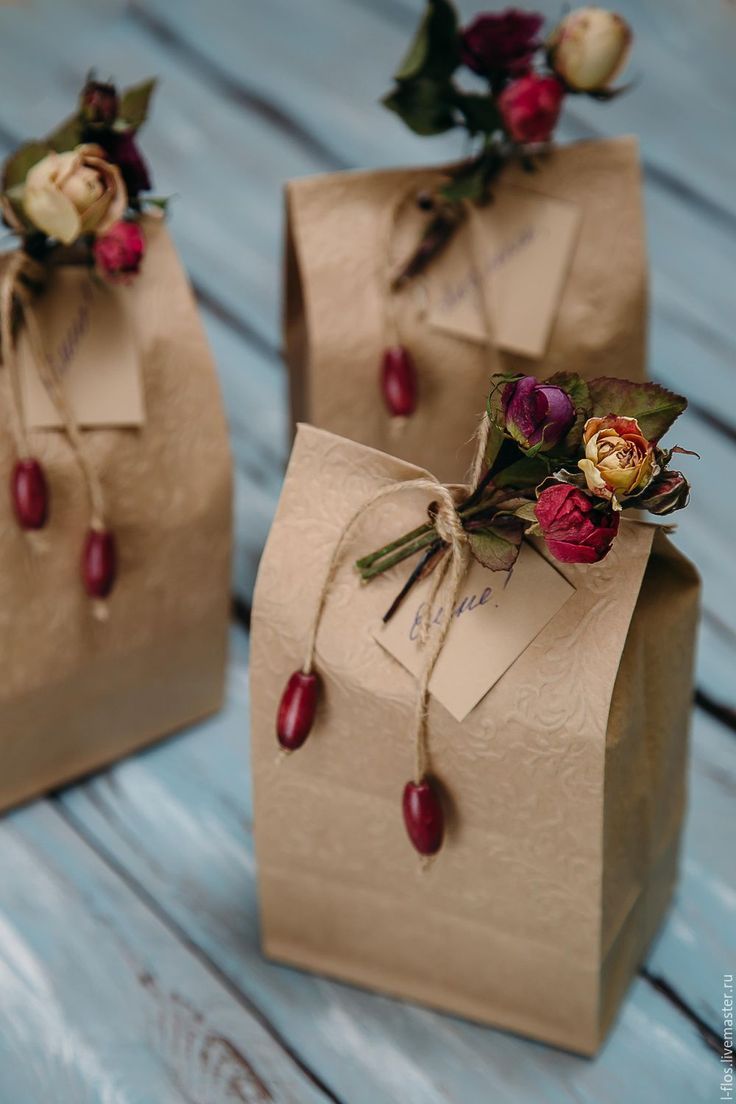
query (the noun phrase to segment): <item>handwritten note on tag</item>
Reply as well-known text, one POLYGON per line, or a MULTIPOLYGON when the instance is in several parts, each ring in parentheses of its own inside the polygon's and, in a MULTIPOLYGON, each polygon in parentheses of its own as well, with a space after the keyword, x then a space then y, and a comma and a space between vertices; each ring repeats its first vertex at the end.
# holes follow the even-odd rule
MULTIPOLYGON (((574 593, 574 587, 525 541, 512 573, 491 572, 473 559, 452 614, 453 620, 430 682, 430 691, 458 721, 462 721, 494 684, 515 661, 574 593)), ((387 626, 382 625, 374 634, 377 641, 416 677, 420 674, 424 660, 420 637, 420 625, 431 587, 431 577, 415 587, 407 600, 387 626)), ((438 606, 432 631, 436 633, 441 614, 438 606)))
MULTIPOLYGON (((56 368, 79 424, 88 427, 118 426, 127 427, 141 426, 144 421, 144 400, 139 356, 135 344, 133 328, 124 300, 128 287, 113 288, 95 285, 86 270, 68 267, 54 271, 45 290, 33 303, 45 352, 56 368)), ((19 366, 26 422, 30 428, 57 428, 63 424, 41 380, 25 329, 21 329, 18 343, 19 366)))
POLYGON ((480 296, 485 295, 496 341, 501 348, 533 358, 541 357, 545 352, 576 244, 581 215, 577 205, 520 188, 502 185, 497 188, 493 203, 478 210, 477 215, 452 241, 441 261, 428 274, 428 317, 431 325, 458 336, 479 341, 487 341, 480 296), (468 236, 471 232, 479 236, 471 252, 468 236))

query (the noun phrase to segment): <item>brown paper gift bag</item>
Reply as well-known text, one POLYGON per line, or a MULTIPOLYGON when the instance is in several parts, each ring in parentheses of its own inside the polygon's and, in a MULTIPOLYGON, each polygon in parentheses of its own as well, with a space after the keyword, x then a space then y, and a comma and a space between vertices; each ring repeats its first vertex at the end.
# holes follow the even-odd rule
MULTIPOLYGON (((403 194, 436 184, 440 173, 428 168, 322 175, 293 181, 287 186, 284 327, 285 349, 290 373, 292 420, 308 422, 430 468, 438 478, 451 482, 463 480, 472 454, 471 438, 492 369, 484 342, 433 324, 436 312, 427 314, 427 287, 432 299, 474 286, 468 260, 477 243, 468 242, 469 226, 465 223, 446 252, 434 260, 425 277, 395 297, 401 340, 412 353, 419 379, 419 407, 398 431, 386 409, 379 385, 381 356, 387 344, 385 275, 392 208, 403 194)), ((607 375, 645 379, 647 277, 638 150, 634 138, 588 141, 555 149, 532 175, 513 165, 505 170, 497 191, 528 199, 540 196, 554 208, 541 229, 550 235, 566 211, 574 215, 564 270, 550 274, 561 282, 558 302, 548 300, 550 328, 542 355, 533 358, 506 351, 503 364, 510 370, 545 377, 561 369, 588 377, 607 375)), ((529 298, 543 266, 536 262, 516 275, 514 299, 495 311, 494 330, 502 331, 510 309, 529 298)), ((427 216, 409 208, 398 222, 393 250, 397 258, 408 256, 427 216)), ((483 285, 488 297, 502 277, 502 264, 493 265, 492 249, 483 285)), ((493 204, 479 215, 493 224, 493 204)), ((510 250, 500 247, 495 258, 501 263, 510 250)))
MULTIPOLYGON (((117 537, 119 572, 105 624, 96 621, 80 579, 79 563, 90 512, 85 486, 65 433, 58 429, 30 431, 33 450, 46 472, 51 498, 50 523, 37 535, 43 547, 15 524, 8 494, 0 496, 0 670, 0 807, 4 808, 100 766, 219 708, 222 697, 227 645, 231 540, 231 464, 226 426, 214 368, 193 298, 167 231, 158 219, 143 220, 148 247, 140 275, 131 286, 107 291, 122 304, 120 318, 131 328, 143 385, 146 419, 140 428, 84 428, 85 448, 102 481, 111 528, 117 537)), ((0 470, 9 475, 16 458, 8 371, 0 365, 0 470)), ((126 330, 109 331, 109 357, 115 358, 132 335, 126 330)), ((44 295, 59 293, 53 276, 44 295)))
POLYGON ((304 747, 284 761, 278 760, 274 718, 286 677, 299 666, 327 564, 349 516, 381 486, 427 474, 395 458, 302 424, 297 435, 277 515, 261 563, 254 601, 251 656, 252 744, 255 823, 263 948, 269 957, 537 1038, 587 1055, 596 1051, 665 911, 675 880, 685 797, 685 770, 698 590, 696 573, 656 527, 625 521, 611 552, 598 566, 556 565, 577 590, 461 724, 432 698, 429 719, 431 766, 445 788, 451 819, 443 850, 423 874, 403 829, 399 794, 412 766, 411 727, 417 683, 371 635, 404 576, 391 571, 362 587, 352 566, 354 557, 405 530, 412 518, 424 516, 428 495, 412 489, 383 500, 358 523, 329 594, 317 638, 317 667, 324 686, 315 728, 304 747))

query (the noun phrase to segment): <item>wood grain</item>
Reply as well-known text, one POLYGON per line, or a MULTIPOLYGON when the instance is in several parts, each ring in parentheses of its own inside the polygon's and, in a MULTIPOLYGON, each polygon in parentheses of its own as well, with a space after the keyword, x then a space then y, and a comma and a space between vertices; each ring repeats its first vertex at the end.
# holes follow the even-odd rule
MULTIPOLYGON (((653 278, 652 363, 658 379, 697 398, 677 436, 704 456, 693 468, 696 493, 677 538, 705 575, 705 607, 698 674, 705 711, 696 712, 685 861, 676 904, 602 1054, 593 1062, 264 962, 258 949, 247 757, 247 637, 234 629, 230 698, 224 714, 176 739, 5 819, 0 825, 0 1102, 219 1104, 220 1100, 428 1104, 543 1101, 590 1104, 686 1104, 717 1099, 719 1066, 712 1048, 718 1033, 722 975, 736 960, 736 895, 729 838, 733 833, 736 743, 724 723, 733 719, 736 604, 731 551, 736 533, 727 474, 734 459, 733 370, 736 348, 733 327, 736 151, 726 137, 731 129, 736 12, 715 0, 692 6, 685 0, 617 1, 636 26, 636 89, 607 108, 577 99, 565 117, 564 138, 633 130, 642 136, 653 278)), ((46 131, 68 108, 90 63, 126 82, 157 72, 163 81, 144 140, 161 192, 176 193, 171 227, 199 294, 228 409, 236 467, 237 550, 233 586, 244 609, 278 493, 287 446, 285 377, 278 359, 281 187, 287 177, 344 167, 436 162, 459 152, 456 136, 427 141, 410 136, 378 103, 421 9, 421 0, 269 0, 268 4, 150 0, 39 0, 1 12, 0 147, 46 131)), ((538 5, 556 19, 556 0, 538 5)))

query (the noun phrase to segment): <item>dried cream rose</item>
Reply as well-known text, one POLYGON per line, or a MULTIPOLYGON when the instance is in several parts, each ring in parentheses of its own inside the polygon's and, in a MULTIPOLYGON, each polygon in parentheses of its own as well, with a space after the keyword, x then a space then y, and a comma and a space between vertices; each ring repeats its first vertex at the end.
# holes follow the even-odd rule
POLYGON ((582 436, 586 456, 577 463, 584 474, 588 488, 595 495, 610 500, 613 509, 621 509, 621 500, 644 489, 659 470, 655 460, 654 448, 643 435, 636 419, 608 414, 605 418, 595 417, 587 419, 582 436))
POLYGON ((586 92, 599 92, 607 89, 626 64, 631 47, 632 33, 628 23, 618 14, 596 7, 584 7, 570 12, 555 29, 547 44, 553 69, 571 89, 586 92))
POLYGON ((59 153, 51 152, 29 170, 24 184, 22 202, 26 216, 38 229, 66 244, 72 243, 83 233, 104 231, 123 216, 128 203, 126 190, 118 167, 107 161, 101 147, 91 144, 77 146, 73 151, 59 153))

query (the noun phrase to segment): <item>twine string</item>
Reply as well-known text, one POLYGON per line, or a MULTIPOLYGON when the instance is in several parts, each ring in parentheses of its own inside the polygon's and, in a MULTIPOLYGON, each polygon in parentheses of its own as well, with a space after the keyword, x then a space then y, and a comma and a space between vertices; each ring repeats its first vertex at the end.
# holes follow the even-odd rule
MULTIPOLYGON (((425 779, 429 766, 428 727, 429 685, 448 633, 470 557, 469 541, 451 490, 432 476, 417 479, 387 484, 378 489, 355 510, 346 523, 333 550, 318 598, 307 642, 302 670, 306 674, 312 673, 318 631, 328 596, 338 571, 345 545, 359 519, 376 503, 403 489, 428 490, 435 496, 434 527, 449 553, 436 568, 420 629, 420 644, 423 650, 423 663, 419 678, 412 726, 415 757, 415 782, 425 779), (439 619, 435 612, 442 589, 447 591, 439 619)), ((384 322, 390 339, 399 345, 400 335, 395 300, 391 288, 391 244, 399 218, 409 201, 415 201, 417 190, 415 185, 410 190, 402 192, 390 209, 381 256, 385 269, 381 274, 384 297, 384 322)), ((471 266, 478 293, 492 376, 501 366, 501 355, 495 343, 493 320, 484 287, 478 253, 478 214, 473 203, 466 203, 470 219, 471 266)), ((469 496, 476 490, 482 478, 490 428, 489 416, 484 411, 474 436, 475 450, 464 495, 469 496)))
POLYGON ((0 338, 2 342, 3 358, 8 369, 15 412, 14 429, 19 456, 26 459, 30 453, 16 345, 13 333, 13 313, 15 304, 19 305, 36 366, 42 383, 59 416, 70 447, 84 479, 89 501, 91 527, 101 531, 105 529, 105 503, 100 478, 88 455, 80 428, 57 366, 47 354, 32 303, 32 292, 24 280, 24 276, 36 280, 44 276, 44 268, 21 251, 15 251, 5 269, 0 284, 0 338))

